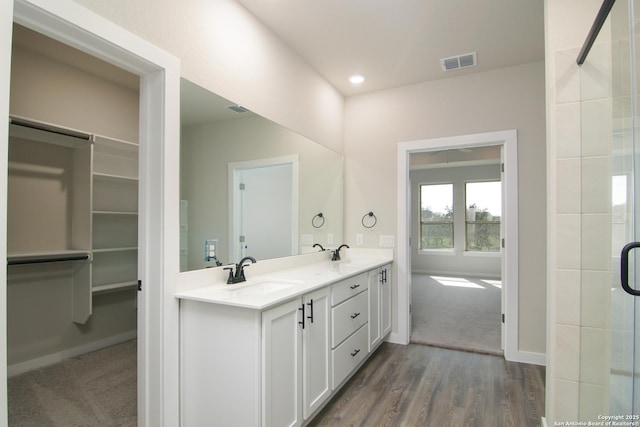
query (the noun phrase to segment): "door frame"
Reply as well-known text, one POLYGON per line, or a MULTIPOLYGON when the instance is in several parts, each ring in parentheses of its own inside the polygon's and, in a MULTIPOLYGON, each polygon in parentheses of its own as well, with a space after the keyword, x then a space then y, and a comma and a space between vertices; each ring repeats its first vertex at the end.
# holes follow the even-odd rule
POLYGON ((291 226, 292 232, 291 245, 292 255, 298 254, 299 190, 299 159, 297 154, 238 162, 232 162, 228 164, 229 199, 228 203, 229 209, 229 261, 234 260, 239 261, 237 254, 241 253, 238 236, 240 235, 240 207, 239 186, 241 173, 246 170, 274 166, 287 165, 291 165, 292 199, 292 217, 291 226))
MULTIPOLYGON (((179 386, 178 365, 179 347, 178 324, 178 302, 174 297, 175 277, 179 270, 179 138, 180 63, 177 58, 74 2, 53 2, 46 0, 12 0, 2 2, 0 28, 6 41, 0 57, 0 91, 3 95, 0 112, 6 119, 9 114, 9 99, 12 25, 14 21, 24 26, 140 76, 139 226, 138 276, 142 283, 142 290, 138 295, 138 425, 179 425, 179 386)), ((6 357, 6 345, 0 346, 0 381, 6 385, 0 389, 0 425, 7 424, 6 357)), ((6 265, 0 279, 0 338, 6 343, 6 265)), ((0 228, 6 234, 7 188, 5 174, 0 181, 0 228)), ((8 168, 7 151, 8 138, 3 138, 0 153, 0 167, 8 168)), ((2 120, 0 132, 8 136, 8 120, 2 120)), ((6 257, 6 241, 0 240, 0 257, 6 257)))
POLYGON ((397 283, 397 326, 391 336, 393 342, 408 344, 410 340, 411 328, 411 240, 411 206, 409 170, 409 160, 412 153, 487 146, 502 146, 503 150, 505 195, 503 203, 505 213, 503 238, 506 242, 502 257, 504 269, 502 279, 505 304, 504 309, 505 321, 504 345, 505 359, 512 361, 528 362, 530 358, 527 353, 519 353, 518 338, 519 317, 518 302, 518 207, 517 130, 500 131, 402 142, 397 147, 398 174, 397 185, 398 198, 397 209, 398 216, 397 283))

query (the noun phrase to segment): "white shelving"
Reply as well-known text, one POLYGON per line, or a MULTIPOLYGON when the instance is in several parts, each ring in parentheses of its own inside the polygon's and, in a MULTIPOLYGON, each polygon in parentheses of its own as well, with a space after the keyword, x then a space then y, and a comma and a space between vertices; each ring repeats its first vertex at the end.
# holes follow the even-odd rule
POLYGON ((138 191, 138 148, 137 144, 21 117, 10 117, 10 155, 13 149, 14 162, 9 164, 9 201, 11 205, 9 219, 8 248, 10 265, 55 262, 74 262, 73 275, 73 322, 85 324, 92 313, 92 294, 136 288, 137 283, 138 191))
POLYGON ((132 288, 137 284, 137 247, 138 205, 138 146, 129 142, 98 136, 94 145, 92 180, 92 245, 93 255, 92 278, 92 292, 97 293, 132 288))

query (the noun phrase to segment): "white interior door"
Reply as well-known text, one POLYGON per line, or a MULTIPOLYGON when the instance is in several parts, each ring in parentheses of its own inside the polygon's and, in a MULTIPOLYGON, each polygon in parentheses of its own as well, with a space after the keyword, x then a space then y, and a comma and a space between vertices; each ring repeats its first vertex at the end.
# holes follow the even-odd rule
POLYGON ((236 263, 245 256, 251 256, 259 260, 294 255, 298 253, 298 156, 284 156, 229 164, 230 199, 229 204, 229 260, 236 263))
POLYGON ((252 256, 258 259, 266 259, 293 255, 294 249, 291 244, 294 231, 291 228, 293 218, 292 205, 293 201, 292 192, 293 185, 292 180, 291 164, 280 165, 248 169, 241 172, 241 188, 239 192, 241 202, 240 247, 240 256, 252 256))

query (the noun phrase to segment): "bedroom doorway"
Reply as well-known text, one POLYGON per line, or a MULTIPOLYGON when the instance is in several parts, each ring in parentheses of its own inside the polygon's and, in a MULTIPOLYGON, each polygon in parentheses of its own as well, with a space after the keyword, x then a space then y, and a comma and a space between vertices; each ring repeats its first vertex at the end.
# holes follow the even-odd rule
POLYGON ((411 308, 411 342, 447 348, 503 356, 503 344, 501 323, 502 303, 502 223, 504 218, 502 200, 501 145, 412 153, 410 157, 411 205, 411 236, 414 243, 411 253, 412 265, 411 308))

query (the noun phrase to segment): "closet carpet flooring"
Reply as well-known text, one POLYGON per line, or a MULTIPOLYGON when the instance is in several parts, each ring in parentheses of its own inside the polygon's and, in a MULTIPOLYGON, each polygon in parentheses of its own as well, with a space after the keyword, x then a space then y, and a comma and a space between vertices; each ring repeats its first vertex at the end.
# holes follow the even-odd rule
POLYGON ((8 406, 10 426, 30 427, 129 426, 137 426, 137 376, 136 339, 101 350, 72 358, 54 365, 13 377, 8 380, 8 406))
POLYGON ((501 342, 501 296, 500 281, 461 277, 444 277, 413 273, 412 278, 412 321, 411 342, 452 349, 497 355, 502 355, 501 342))
POLYGON ((473 426, 478 427, 536 427, 541 425, 541 418, 544 414, 545 386, 545 367, 509 362, 497 356, 458 351, 415 344, 403 345, 384 343, 314 419, 309 426, 336 427, 356 426, 443 427, 473 426))

